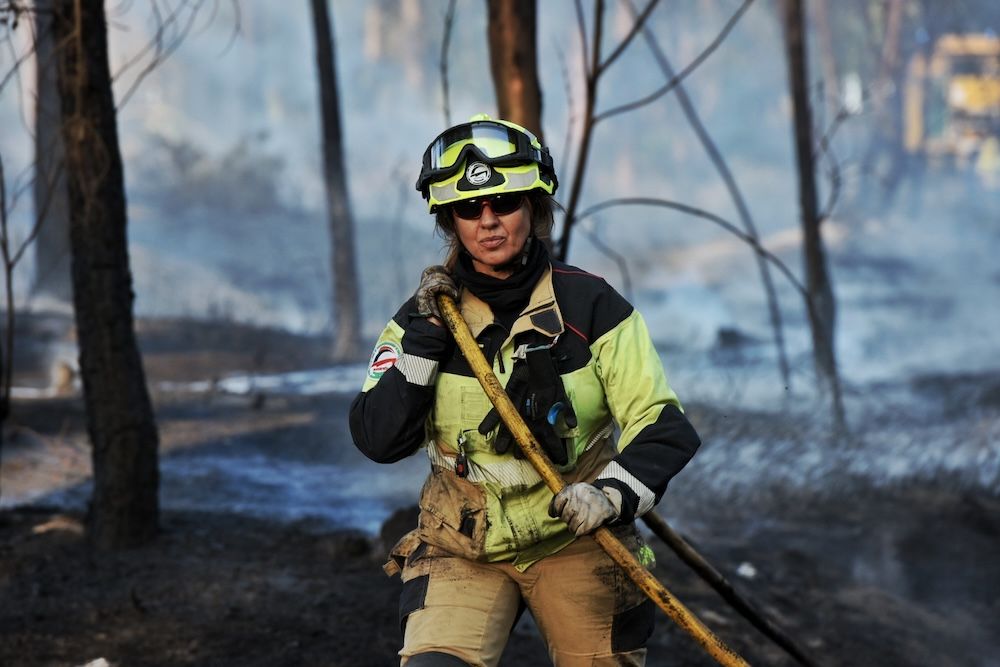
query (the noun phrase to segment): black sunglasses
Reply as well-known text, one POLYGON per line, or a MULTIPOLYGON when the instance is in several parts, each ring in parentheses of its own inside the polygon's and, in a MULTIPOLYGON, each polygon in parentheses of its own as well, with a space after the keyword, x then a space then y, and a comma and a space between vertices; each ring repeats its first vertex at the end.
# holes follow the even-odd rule
POLYGON ((523 198, 523 193, 515 193, 511 194, 501 194, 458 201, 450 205, 452 210, 458 217, 468 220, 475 220, 481 217, 483 204, 488 203, 492 212, 497 215, 506 215, 516 211, 522 206, 523 198))

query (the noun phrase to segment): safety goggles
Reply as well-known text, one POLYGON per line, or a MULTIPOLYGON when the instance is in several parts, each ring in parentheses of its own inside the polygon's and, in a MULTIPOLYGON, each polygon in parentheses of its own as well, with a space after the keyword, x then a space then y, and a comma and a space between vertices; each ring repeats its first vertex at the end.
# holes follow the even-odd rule
POLYGON ((492 212, 496 215, 505 215, 515 212, 521 207, 524 197, 523 193, 503 193, 495 195, 457 201, 450 205, 451 210, 460 218, 467 220, 475 220, 481 218, 483 205, 488 203, 492 212))
POLYGON ((453 174, 471 157, 495 167, 513 166, 529 162, 535 162, 551 171, 553 162, 547 150, 532 145, 538 141, 530 134, 494 121, 474 121, 446 129, 430 144, 424 153, 421 172, 416 185, 417 189, 422 191, 431 183, 442 180, 453 174))

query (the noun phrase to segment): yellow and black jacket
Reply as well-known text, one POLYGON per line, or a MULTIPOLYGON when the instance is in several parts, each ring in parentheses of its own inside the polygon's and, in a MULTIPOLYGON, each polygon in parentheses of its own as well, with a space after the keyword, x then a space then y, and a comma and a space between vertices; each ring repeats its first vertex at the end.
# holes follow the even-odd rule
MULTIPOLYGON (((530 464, 509 452, 499 456, 493 449, 497 428, 482 436, 477 429, 492 406, 446 330, 416 315, 413 299, 404 304, 379 336, 362 391, 351 405, 350 428, 356 445, 366 456, 379 463, 392 463, 425 446, 432 468, 421 495, 420 540, 463 556, 490 561, 512 560, 520 570, 569 544, 574 538, 562 520, 547 515, 551 494, 530 464), (456 457, 468 460, 464 476, 456 474, 456 457)), ((469 291, 462 290, 459 304, 464 318, 505 387, 526 340, 555 342, 550 352, 578 421, 571 429, 560 416, 554 428, 567 447, 567 463, 559 468, 567 482, 584 481, 617 488, 623 495, 622 513, 615 523, 628 523, 653 507, 665 491, 669 480, 685 466, 700 444, 668 382, 641 315, 601 278, 552 260, 509 332, 495 320, 489 306, 469 291)))

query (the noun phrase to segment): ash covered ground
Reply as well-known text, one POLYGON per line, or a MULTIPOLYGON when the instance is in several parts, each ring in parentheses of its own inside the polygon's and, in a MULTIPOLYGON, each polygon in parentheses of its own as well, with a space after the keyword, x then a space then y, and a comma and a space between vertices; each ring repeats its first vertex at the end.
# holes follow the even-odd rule
MULTIPOLYGON (((118 665, 391 665, 400 641, 396 608, 399 583, 380 571, 386 546, 379 527, 391 512, 414 502, 427 463, 421 455, 393 467, 366 462, 350 443, 345 418, 352 392, 329 390, 340 382, 352 382, 363 366, 302 374, 322 357, 323 341, 252 328, 163 320, 140 325, 162 438, 163 535, 146 547, 114 554, 89 552, 80 531, 90 472, 80 397, 42 397, 18 400, 3 463, 4 508, 0 516, 0 663, 7 665, 78 665, 101 656, 118 665), (242 351, 229 356, 212 351, 222 345, 242 351)), ((987 467, 996 465, 1000 410, 1000 377, 994 372, 964 373, 854 388, 848 398, 854 437, 835 444, 818 409, 743 410, 688 400, 687 410, 705 440, 704 449, 673 485, 658 510, 723 572, 825 665, 997 665, 1000 633, 1000 500, 987 467), (952 453, 928 451, 926 461, 892 463, 892 448, 906 456, 941 447, 952 453), (975 446, 979 458, 960 453, 975 446)), ((753 664, 794 664, 725 605, 668 550, 651 538, 658 554, 657 576, 687 605, 753 664)), ((710 665, 714 662, 662 615, 650 646, 649 665, 710 665)), ((548 665, 543 645, 527 617, 513 634, 503 665, 548 665)))
MULTIPOLYGON (((657 510, 824 665, 1000 666, 1000 337, 1000 278, 994 258, 1000 245, 996 192, 969 199, 955 183, 940 185, 915 218, 901 212, 829 223, 828 232, 839 311, 838 339, 849 433, 835 438, 826 401, 814 393, 806 324, 793 289, 780 287, 793 378, 787 389, 778 375, 754 262, 740 245, 711 241, 637 259, 630 295, 646 318, 672 381, 706 444, 672 486, 657 510), (956 200, 971 204, 959 221, 953 215, 956 200)), ((421 454, 389 467, 367 462, 349 442, 346 409, 364 374, 364 364, 329 368, 323 338, 243 324, 144 317, 137 325, 161 435, 162 536, 145 548, 113 554, 94 554, 85 547, 81 525, 89 492, 89 450, 80 395, 56 396, 47 390, 52 363, 74 358, 68 317, 35 312, 20 317, 15 401, 3 452, 0 546, 0 665, 78 665, 100 657, 120 665, 392 665, 400 641, 396 608, 399 581, 382 575, 390 514, 414 503, 428 465, 421 454)), ((793 664, 727 606, 653 537, 658 575, 668 588, 754 665, 793 664)), ((710 665, 712 660, 662 615, 650 646, 648 665, 710 665)), ((503 665, 548 665, 541 641, 527 617, 515 628, 503 665)), ((797 257, 796 243, 774 236, 765 242, 790 263, 797 257)), ((597 260, 579 262, 619 283, 614 267, 597 260)))

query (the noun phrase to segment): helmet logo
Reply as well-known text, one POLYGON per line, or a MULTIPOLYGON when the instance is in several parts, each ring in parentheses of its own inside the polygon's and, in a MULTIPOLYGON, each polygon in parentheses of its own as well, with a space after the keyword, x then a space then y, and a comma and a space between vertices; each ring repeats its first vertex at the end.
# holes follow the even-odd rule
POLYGON ((475 186, 479 186, 484 184, 490 180, 492 176, 492 171, 490 167, 484 163, 480 162, 473 162, 467 167, 465 175, 469 183, 475 186))

